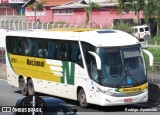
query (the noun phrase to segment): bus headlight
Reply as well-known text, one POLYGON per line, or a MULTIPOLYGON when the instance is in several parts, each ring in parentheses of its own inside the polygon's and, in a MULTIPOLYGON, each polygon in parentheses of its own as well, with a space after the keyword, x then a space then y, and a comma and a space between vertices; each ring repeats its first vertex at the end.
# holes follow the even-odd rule
POLYGON ((97 86, 98 91, 105 94, 109 95, 113 95, 115 93, 111 92, 98 88, 97 86))

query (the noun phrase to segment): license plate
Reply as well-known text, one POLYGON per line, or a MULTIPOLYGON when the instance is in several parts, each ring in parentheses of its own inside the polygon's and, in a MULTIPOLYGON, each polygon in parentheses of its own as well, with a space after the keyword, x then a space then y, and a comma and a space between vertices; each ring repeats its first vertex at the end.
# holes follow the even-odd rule
POLYGON ((132 102, 132 99, 130 98, 126 99, 124 99, 124 102, 127 103, 132 102))

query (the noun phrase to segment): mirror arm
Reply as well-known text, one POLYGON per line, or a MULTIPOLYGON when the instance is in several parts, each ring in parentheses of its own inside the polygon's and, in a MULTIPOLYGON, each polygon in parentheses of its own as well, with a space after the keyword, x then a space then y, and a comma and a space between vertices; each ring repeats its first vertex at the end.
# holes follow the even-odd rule
POLYGON ((149 65, 152 66, 153 66, 154 62, 154 58, 152 54, 152 53, 145 49, 142 50, 149 56, 149 65))
POLYGON ((90 51, 88 51, 94 58, 95 56, 97 68, 99 70, 101 70, 101 60, 99 56, 94 52, 90 51))

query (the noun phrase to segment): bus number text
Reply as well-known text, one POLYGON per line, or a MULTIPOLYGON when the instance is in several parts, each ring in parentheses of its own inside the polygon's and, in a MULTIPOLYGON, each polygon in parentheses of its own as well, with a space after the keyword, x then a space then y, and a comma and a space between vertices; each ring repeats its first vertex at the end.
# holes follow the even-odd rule
POLYGON ((11 58, 11 62, 13 63, 17 63, 17 59, 15 58, 11 58))

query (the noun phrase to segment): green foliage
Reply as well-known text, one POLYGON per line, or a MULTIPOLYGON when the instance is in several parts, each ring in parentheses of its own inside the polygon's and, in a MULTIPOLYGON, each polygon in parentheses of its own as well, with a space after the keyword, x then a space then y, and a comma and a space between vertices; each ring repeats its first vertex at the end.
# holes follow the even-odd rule
POLYGON ((160 45, 160 36, 157 36, 153 37, 153 38, 149 40, 149 44, 153 44, 160 45))
MULTIPOLYGON (((160 51, 159 53, 160 49, 160 48, 147 48, 147 50, 151 52, 153 54, 154 58, 154 62, 160 62, 160 51)), ((146 61, 149 62, 148 56, 145 54, 144 54, 146 61)))
POLYGON ((160 18, 160 0, 147 0, 147 1, 144 6, 143 10, 145 19, 148 24, 148 21, 150 17, 154 18, 157 24, 157 36, 159 33, 158 34, 159 30, 160 18))
POLYGON ((124 11, 128 13, 131 9, 132 7, 132 2, 133 0, 128 1, 126 0, 118 0, 118 7, 122 13, 122 11, 124 11), (126 2, 127 2, 127 3, 126 4, 126 2))
POLYGON ((154 1, 152 0, 148 0, 147 4, 146 2, 143 9, 143 14, 145 18, 145 22, 148 24, 149 23, 149 19, 154 13, 154 1))
POLYGON ((34 3, 29 5, 28 7, 32 9, 34 11, 35 17, 35 22, 37 22, 37 18, 36 14, 38 10, 43 10, 44 6, 43 8, 43 4, 46 2, 40 2, 35 0, 34 3))
POLYGON ((121 30, 126 32, 130 34, 132 33, 131 25, 127 23, 125 23, 122 21, 120 21, 120 22, 115 25, 114 25, 113 29, 121 30))
POLYGON ((86 14, 86 24, 88 24, 90 17, 90 15, 92 11, 92 9, 97 9, 101 7, 97 4, 93 2, 91 2, 89 6, 85 8, 84 9, 84 10, 86 14))

